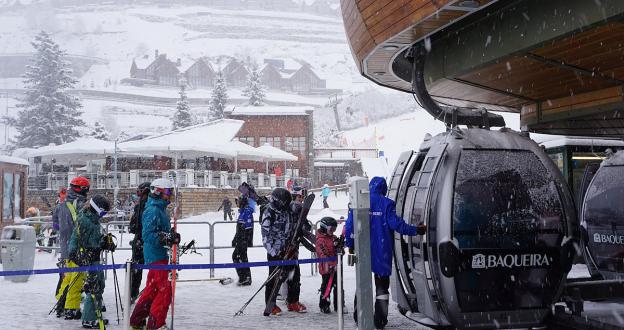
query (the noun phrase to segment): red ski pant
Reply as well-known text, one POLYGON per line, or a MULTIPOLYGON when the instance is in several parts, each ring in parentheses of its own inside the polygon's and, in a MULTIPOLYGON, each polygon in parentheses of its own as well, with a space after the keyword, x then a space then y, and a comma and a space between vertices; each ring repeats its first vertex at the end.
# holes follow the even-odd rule
MULTIPOLYGON (((146 286, 137 302, 130 319, 130 325, 133 327, 139 327, 146 325, 146 329, 157 329, 165 325, 172 294, 171 281, 170 283, 168 273, 170 272, 166 270, 149 270, 147 277, 146 286)), ((152 265, 165 265, 169 262, 165 259, 149 264, 152 265)))

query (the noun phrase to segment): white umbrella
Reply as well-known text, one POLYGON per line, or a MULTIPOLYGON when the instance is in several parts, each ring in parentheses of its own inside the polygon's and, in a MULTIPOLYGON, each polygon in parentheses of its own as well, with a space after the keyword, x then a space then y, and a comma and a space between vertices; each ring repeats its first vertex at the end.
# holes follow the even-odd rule
POLYGON ((173 131, 139 140, 124 142, 119 145, 124 151, 131 152, 148 153, 161 156, 172 157, 175 159, 175 166, 177 169, 177 159, 181 158, 184 159, 196 158, 205 156, 231 159, 236 157, 236 153, 228 148, 228 144, 240 129, 244 122, 239 120, 225 119, 215 121, 201 124, 173 131))
POLYGON ((292 154, 275 147, 267 143, 264 144, 256 149, 266 154, 268 156, 264 160, 266 164, 266 172, 268 175, 268 161, 294 161, 298 160, 298 157, 292 154))
MULTIPOLYGON (((50 160, 54 159, 57 162, 66 162, 70 163, 90 160, 103 157, 107 155, 113 155, 115 152, 115 143, 110 141, 101 140, 89 137, 83 137, 75 140, 75 141, 59 145, 51 145, 42 147, 35 149, 22 149, 21 155, 29 158, 40 157, 44 160, 50 160)), ((118 152, 120 151, 118 147, 118 152)))
POLYGON ((234 151, 236 154, 234 163, 235 167, 234 173, 238 171, 238 161, 242 160, 263 161, 270 156, 249 145, 238 140, 233 140, 228 143, 227 146, 228 149, 234 151))

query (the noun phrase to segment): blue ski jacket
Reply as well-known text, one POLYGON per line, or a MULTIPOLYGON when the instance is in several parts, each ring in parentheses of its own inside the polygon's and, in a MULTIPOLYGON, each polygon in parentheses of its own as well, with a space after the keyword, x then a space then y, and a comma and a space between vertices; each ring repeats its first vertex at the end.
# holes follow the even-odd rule
POLYGON ((250 206, 246 206, 246 207, 239 209, 239 214, 237 222, 243 224, 245 229, 249 229, 253 228, 253 220, 254 222, 253 215, 254 209, 250 206))
MULTIPOLYGON (((393 243, 394 239, 393 235, 395 231, 404 235, 415 236, 417 233, 417 227, 406 223, 404 220, 397 216, 395 208, 395 202, 385 196, 387 192, 387 184, 385 179, 381 177, 375 177, 369 182, 370 200, 370 208, 369 213, 372 272, 379 276, 390 276, 392 272, 393 243)), ((345 244, 348 247, 353 247, 354 242, 353 229, 353 214, 350 209, 346 224, 345 235, 346 239, 345 244)))
POLYGON ((162 199, 155 199, 150 196, 145 206, 142 219, 142 236, 144 244, 144 260, 146 265, 158 261, 168 259, 167 248, 160 243, 160 232, 170 233, 171 229, 170 219, 166 212, 166 208, 169 203, 170 202, 162 199))

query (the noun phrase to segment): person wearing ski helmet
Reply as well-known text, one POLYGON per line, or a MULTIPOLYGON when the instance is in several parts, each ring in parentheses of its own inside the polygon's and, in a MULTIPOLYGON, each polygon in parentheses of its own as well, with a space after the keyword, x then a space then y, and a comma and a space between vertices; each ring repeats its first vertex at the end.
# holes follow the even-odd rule
MULTIPOLYGON (((112 234, 104 235, 101 228, 100 221, 103 216, 110 210, 110 202, 104 197, 100 195, 94 195, 78 213, 76 224, 70 239, 68 247, 69 255, 70 260, 80 266, 97 266, 101 264, 100 259, 101 250, 115 252, 116 246, 112 239, 112 234)), ((102 295, 104 291, 105 284, 103 271, 89 271, 84 282, 83 289, 85 296, 82 317, 82 324, 83 328, 88 328, 95 329, 99 328, 98 313, 101 317, 102 307, 102 295)), ((103 324, 107 324, 108 320, 102 319, 103 324)))
MULTIPOLYGON (((394 232, 409 236, 423 235, 426 229, 424 225, 415 226, 407 223, 396 214, 395 202, 385 196, 388 188, 384 177, 373 177, 369 183, 370 199, 370 209, 369 213, 370 227, 371 262, 374 276, 376 295, 374 318, 375 327, 382 330, 387 323, 390 277, 392 270, 392 264, 394 237, 394 232)), ((353 213, 349 206, 348 218, 345 227, 345 244, 351 252, 354 246, 353 227, 353 213)), ((357 324, 357 310, 354 314, 354 319, 357 324)), ((355 303, 357 306, 357 296, 355 303)))
MULTIPOLYGON (((170 219, 166 211, 175 188, 169 179, 156 179, 151 183, 149 196, 142 217, 142 232, 144 259, 146 265, 168 265, 168 259, 167 248, 179 243, 180 235, 171 229, 170 219)), ((169 271, 150 269, 148 273, 146 285, 136 304, 130 319, 130 325, 134 328, 158 329, 165 325, 167 315, 172 295, 171 283, 169 279, 169 271)))
MULTIPOLYGON (((78 213, 83 207, 87 199, 87 194, 90 188, 90 184, 88 179, 84 177, 77 177, 72 179, 64 201, 58 205, 53 214, 53 227, 58 230, 61 259, 59 263, 60 267, 74 268, 79 266, 69 259, 68 244, 74 229, 78 213)), ((81 319, 80 305, 81 291, 85 275, 82 271, 63 274, 63 279, 60 286, 56 292, 56 298, 58 302, 56 310, 57 317, 65 316, 65 319, 81 319)))
MULTIPOLYGON (((341 240, 337 237, 334 234, 338 224, 335 218, 329 217, 325 217, 320 220, 319 227, 316 234, 316 253, 318 258, 329 258, 337 256, 337 251, 343 248, 341 240)), ((319 262, 319 272, 322 277, 322 281, 320 291, 319 307, 322 313, 330 313, 330 294, 333 290, 334 310, 336 312, 338 307, 337 294, 337 286, 336 261, 319 262)))
MULTIPOLYGON (((239 214, 236 229, 236 233, 232 242, 234 249, 232 256, 233 263, 247 263, 248 261, 247 251, 251 234, 253 230, 253 210, 249 205, 247 196, 242 196, 238 199, 239 209, 239 214)), ((239 278, 238 285, 243 286, 248 286, 252 283, 250 267, 244 268, 236 268, 237 273, 239 278)))
MULTIPOLYGON (((150 190, 151 182, 142 182, 137 188, 136 194, 140 200, 138 202, 134 207, 129 226, 129 232, 134 234, 134 238, 130 243, 132 247, 132 262, 138 264, 144 264, 143 250, 142 229, 142 217, 150 190)), ((132 269, 131 296, 131 301, 134 302, 138 296, 142 279, 142 269, 132 269)))
MULTIPOLYGON (((263 244, 267 252, 267 259, 269 262, 296 258, 296 255, 286 255, 289 242, 295 235, 296 225, 297 220, 295 219, 290 207, 292 197, 289 191, 283 188, 275 188, 271 194, 271 200, 267 207, 264 211, 262 216, 261 229, 263 240, 263 244)), ((275 286, 280 286, 282 282, 286 281, 288 285, 288 292, 286 301, 288 310, 296 312, 305 313, 307 310, 305 306, 299 302, 300 286, 300 274, 299 267, 287 266, 283 266, 286 276, 269 281, 266 285, 265 296, 266 306, 273 305, 272 311, 264 316, 281 315, 281 309, 275 303, 275 297, 271 297, 271 293, 275 286), (274 299, 269 301, 270 297, 274 299)), ((273 272, 277 266, 269 266, 269 275, 273 272)))

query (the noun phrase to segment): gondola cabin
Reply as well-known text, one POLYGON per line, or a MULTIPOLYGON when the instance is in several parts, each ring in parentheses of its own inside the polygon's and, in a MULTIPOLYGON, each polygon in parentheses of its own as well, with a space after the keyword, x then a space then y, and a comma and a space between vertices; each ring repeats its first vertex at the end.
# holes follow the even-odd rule
POLYGON ((505 128, 496 131, 478 128, 456 129, 426 139, 418 150, 403 153, 396 166, 390 185, 389 197, 396 201, 397 213, 410 224, 427 224, 427 233, 421 237, 395 236, 395 267, 391 287, 400 311, 428 326, 451 326, 461 328, 516 328, 540 325, 550 312, 551 304, 556 301, 571 265, 574 254, 573 242, 578 239, 578 225, 573 200, 566 183, 556 166, 536 143, 521 134, 505 128))
POLYGON ((2 198, 0 200, 0 228, 13 224, 16 219, 20 219, 24 217, 24 203, 27 185, 26 187, 28 168, 28 162, 20 158, 5 156, 0 156, 0 173, 2 180, 0 187, 0 194, 2 198))
POLYGON ((624 279, 624 151, 620 151, 607 157, 600 165, 595 172, 589 183, 582 202, 581 213, 581 230, 583 241, 585 260, 592 277, 607 279, 624 279))

